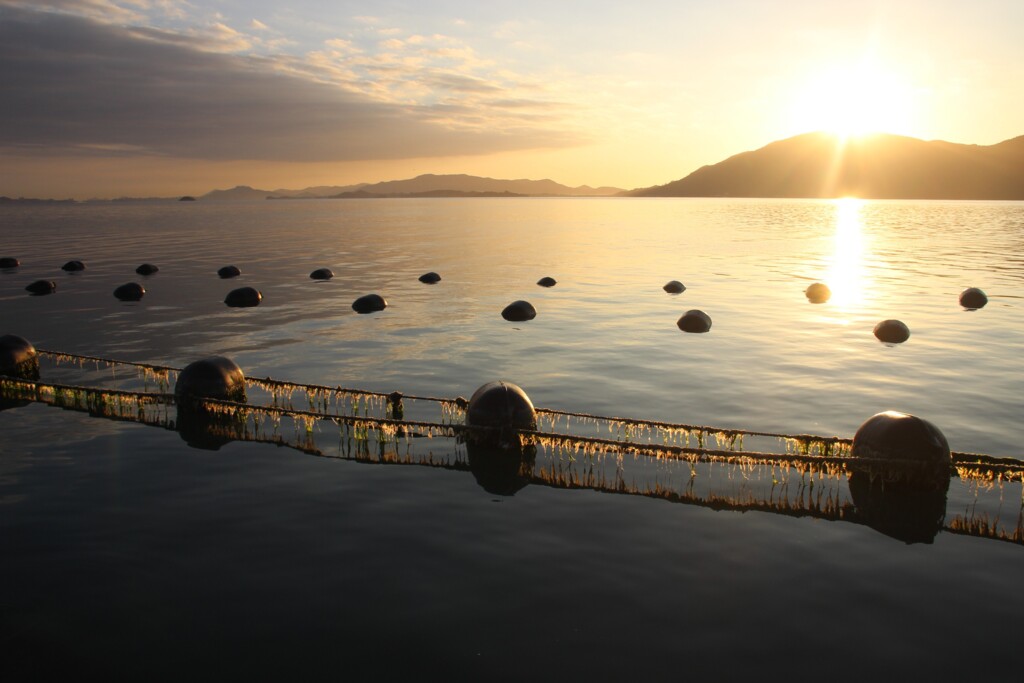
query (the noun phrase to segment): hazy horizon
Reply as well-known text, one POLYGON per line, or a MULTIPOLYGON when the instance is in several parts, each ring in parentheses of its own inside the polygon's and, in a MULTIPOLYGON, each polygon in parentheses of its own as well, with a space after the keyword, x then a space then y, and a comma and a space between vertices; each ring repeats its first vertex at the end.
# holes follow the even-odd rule
POLYGON ((502 179, 550 179, 568 186, 648 187, 680 179, 698 168, 794 135, 819 130, 848 133, 874 130, 924 139, 988 146, 1021 135, 1018 116, 1024 107, 1024 52, 1015 30, 1024 23, 1024 4, 1002 0, 887 3, 728 0, 711 6, 696 2, 544 6, 532 1, 482 6, 451 0, 416 9, 397 2, 376 3, 370 17, 364 4, 300 1, 281 7, 262 0, 250 3, 125 0, 0 0, 0 79, 6 99, 0 114, 0 146, 7 161, 0 172, 0 195, 75 199, 195 195, 240 185, 272 189, 377 182, 450 172, 502 179))

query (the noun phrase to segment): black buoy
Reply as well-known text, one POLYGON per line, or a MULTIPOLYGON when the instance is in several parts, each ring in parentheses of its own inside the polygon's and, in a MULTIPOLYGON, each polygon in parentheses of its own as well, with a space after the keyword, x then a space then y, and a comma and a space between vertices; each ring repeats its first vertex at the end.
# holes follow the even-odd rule
POLYGON ((146 276, 151 275, 159 271, 159 269, 156 265, 149 263, 144 263, 136 268, 135 273, 146 276))
POLYGON ((704 312, 697 309, 687 311, 677 322, 677 325, 680 330, 690 333, 705 333, 710 330, 712 323, 711 318, 704 312))
POLYGON ((902 321, 896 320, 884 320, 876 325, 873 331, 874 335, 882 342, 893 344, 903 343, 909 338, 910 334, 909 328, 902 321))
POLYGON ((219 277, 223 279, 228 279, 238 277, 241 273, 240 269, 233 265, 229 265, 221 268, 217 271, 219 277))
POLYGON ((38 379, 38 355, 36 350, 30 342, 17 335, 7 334, 0 337, 0 374, 33 380, 38 379))
POLYGON ((20 262, 17 258, 9 257, 0 257, 0 267, 5 269, 10 268, 16 268, 20 266, 20 262))
POLYGON ((86 268, 85 264, 81 261, 77 260, 69 261, 62 266, 62 270, 69 272, 76 272, 85 270, 86 268))
POLYGON ((56 284, 54 281, 44 280, 38 280, 28 285, 25 289, 33 295, 38 296, 52 294, 56 289, 56 284))
POLYGON ((386 300, 378 294, 367 294, 356 299, 352 304, 353 310, 360 314, 367 314, 384 310, 388 305, 386 300))
POLYGON ((493 381, 479 387, 470 398, 466 411, 466 424, 470 426, 493 428, 497 431, 482 431, 474 434, 474 438, 485 441, 502 440, 510 430, 535 430, 537 425, 536 414, 533 404, 525 392, 515 384, 502 381, 493 381))
POLYGON ((116 298, 122 301, 139 301, 144 295, 146 290, 138 283, 131 282, 122 285, 116 288, 113 293, 116 298))
POLYGON ((886 411, 872 416, 859 427, 854 437, 852 447, 852 456, 856 458, 909 460, 928 463, 949 465, 951 461, 950 450, 946 438, 935 425, 917 416, 895 411, 886 411))
POLYGON ((988 302, 988 298, 984 291, 978 288, 972 287, 963 291, 959 296, 959 302, 962 307, 969 310, 975 310, 984 307, 988 302))
POLYGON ((557 282, 554 278, 546 276, 540 279, 536 284, 543 287, 551 287, 556 286, 557 282))
POLYGON ((309 276, 311 279, 318 280, 329 280, 333 278, 334 274, 332 270, 328 268, 324 267, 325 268, 319 268, 311 272, 309 276))
POLYGON ((243 287, 230 291, 224 299, 225 304, 231 307, 251 307, 258 306, 262 299, 262 295, 260 291, 252 287, 243 287))
POLYGON ((901 412, 888 411, 872 416, 859 427, 853 439, 850 465, 853 471, 907 490, 945 490, 948 486, 950 476, 951 456, 949 445, 944 435, 935 425, 921 418, 901 412))
POLYGON ((246 402, 245 379, 239 366, 231 359, 221 356, 214 356, 192 362, 181 371, 175 385, 175 396, 177 400, 208 398, 241 402, 246 402))
POLYGON ((430 284, 435 284, 441 280, 441 276, 437 273, 432 271, 422 274, 418 279, 421 283, 430 284))
POLYGON ((827 302, 831 296, 831 289, 826 285, 819 282, 815 282, 805 289, 805 294, 810 303, 819 304, 827 302))
POLYGON ((663 290, 671 294, 679 294, 685 291, 685 286, 680 282, 676 280, 672 280, 667 283, 663 286, 663 290))
POLYGON ((519 322, 532 320, 536 317, 537 312, 534 306, 527 301, 519 300, 510 304, 504 308, 501 314, 504 319, 508 321, 519 322))

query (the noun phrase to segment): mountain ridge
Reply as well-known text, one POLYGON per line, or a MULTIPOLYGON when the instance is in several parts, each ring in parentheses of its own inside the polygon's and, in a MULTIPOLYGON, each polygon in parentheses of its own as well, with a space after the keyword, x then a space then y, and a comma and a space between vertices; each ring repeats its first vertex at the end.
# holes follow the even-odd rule
POLYGON ((803 134, 772 142, 756 150, 739 153, 715 164, 703 166, 681 179, 664 184, 630 191, 627 196, 646 197, 833 198, 847 196, 877 199, 1024 200, 1024 135, 988 146, 953 143, 939 140, 927 141, 909 137, 881 133, 845 140, 833 134, 817 132, 803 134))
POLYGON ((204 200, 233 200, 323 198, 430 196, 611 196, 626 192, 622 188, 606 187, 595 188, 585 185, 570 187, 548 179, 537 180, 521 179, 507 180, 461 174, 422 174, 413 178, 342 186, 322 186, 305 188, 301 190, 263 190, 244 185, 225 190, 213 190, 199 197, 204 200))

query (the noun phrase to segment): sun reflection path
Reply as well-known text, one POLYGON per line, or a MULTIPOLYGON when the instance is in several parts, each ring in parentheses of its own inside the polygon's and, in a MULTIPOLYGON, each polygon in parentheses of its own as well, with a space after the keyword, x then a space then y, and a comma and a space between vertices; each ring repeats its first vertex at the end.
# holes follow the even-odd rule
POLYGON ((830 303, 835 308, 844 312, 850 312, 863 306, 868 298, 868 279, 865 263, 867 252, 867 240, 864 234, 862 215, 865 201, 854 198, 844 198, 835 201, 835 219, 834 250, 828 271, 826 281, 832 292, 830 303))

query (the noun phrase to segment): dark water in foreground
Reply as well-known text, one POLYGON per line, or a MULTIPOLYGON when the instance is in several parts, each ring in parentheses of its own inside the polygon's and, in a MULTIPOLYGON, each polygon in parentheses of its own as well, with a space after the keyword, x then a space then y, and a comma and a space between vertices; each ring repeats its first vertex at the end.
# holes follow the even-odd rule
MULTIPOLYGON (((907 543, 854 499, 843 477, 543 449, 502 496, 465 446, 440 436, 357 453, 336 426, 317 424, 310 436, 286 419, 278 432, 292 445, 314 444, 321 458, 291 447, 233 440, 211 451, 188 446, 177 431, 36 404, 0 411, 0 670, 9 681, 55 670, 116 680, 441 677, 469 680, 805 677, 857 680, 881 675, 1016 680, 1015 642, 1024 608, 1021 543, 959 534, 989 523, 1011 536, 1020 524, 1022 486, 951 481, 944 514, 925 543, 907 543)), ((179 367, 210 352, 230 355, 251 375, 364 389, 454 397, 498 377, 523 385, 538 406, 724 427, 848 436, 871 414, 890 408, 916 413, 940 425, 954 449, 1020 458, 1024 273, 1024 204, 544 200, 377 201, 5 208, 1 252, 22 259, 21 270, 0 272, 0 334, 18 333, 43 348, 179 367), (884 318, 902 318, 913 331, 907 344, 887 347, 870 332, 884 318), (683 335, 674 322, 688 308, 703 308, 715 321, 708 335, 683 335), (228 309, 221 302, 228 289, 245 284, 264 291, 258 309, 228 309), (538 306, 537 320, 512 324, 497 316, 504 304, 522 297, 538 306), (348 304, 370 290, 384 294, 391 305, 381 314, 356 316, 348 304), (991 304, 971 313, 956 306, 957 292, 969 285, 987 290, 991 304), (141 303, 121 304, 109 292, 137 278, 149 291, 141 303), (828 281, 837 296, 815 307, 801 293, 814 280, 828 281), (55 296, 27 297, 22 287, 41 276, 59 280, 55 296), (231 262, 244 271, 240 281, 222 282, 212 273, 231 262), (335 280, 314 284, 306 275, 321 265, 335 270, 335 280), (87 271, 68 276, 58 266, 72 257, 87 261, 87 271), (160 264, 160 272, 143 281, 132 270, 145 260, 160 264), (659 289, 671 278, 688 288, 676 298, 659 289), (415 281, 427 269, 443 274, 435 287, 415 281), (549 291, 532 284, 546 274, 559 280, 549 291)), ((129 371, 43 362, 43 381, 131 387, 140 384, 129 371)), ((434 408, 412 406, 411 415, 435 420, 434 408)))

